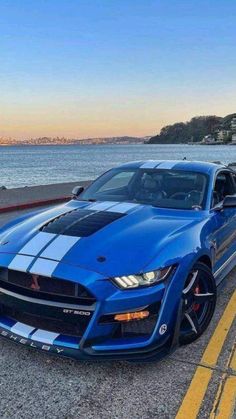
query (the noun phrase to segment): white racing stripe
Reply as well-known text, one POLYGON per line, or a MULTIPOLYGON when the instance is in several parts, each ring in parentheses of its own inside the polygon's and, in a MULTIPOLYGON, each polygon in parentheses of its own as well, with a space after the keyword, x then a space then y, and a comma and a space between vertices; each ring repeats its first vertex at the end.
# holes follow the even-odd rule
POLYGON ((170 161, 166 161, 162 163, 158 166, 158 169, 172 169, 175 165, 179 163, 179 161, 169 160, 170 161))
POLYGON ((61 235, 56 238, 43 252, 40 256, 40 257, 57 260, 57 261, 61 261, 65 254, 81 239, 78 237, 63 235, 61 235))
POLYGON ((29 337, 30 333, 32 333, 35 328, 28 325, 24 324, 20 322, 18 322, 13 326, 11 328, 11 332, 12 332, 19 335, 24 337, 27 338, 29 337))
POLYGON ((93 204, 87 209, 91 210, 100 211, 106 210, 111 207, 115 205, 116 203, 117 205, 117 202, 107 201, 105 202, 101 202, 93 204))
POLYGON ((133 209, 134 209, 141 205, 140 204, 124 203, 120 203, 107 210, 107 211, 112 212, 125 213, 130 210, 133 209))
POLYGON ((35 256, 40 252, 43 247, 47 245, 56 235, 51 233, 41 232, 40 232, 30 240, 24 247, 20 249, 19 253, 22 254, 30 255, 35 256))
POLYGON ((33 262, 34 258, 35 257, 28 256, 18 255, 14 257, 14 258, 11 262, 8 267, 10 269, 21 271, 26 271, 30 264, 33 262))
POLYGON ((53 344, 54 340, 59 336, 59 334, 43 330, 39 329, 31 336, 31 339, 39 342, 49 344, 49 345, 53 344))
POLYGON ((45 259, 38 258, 31 268, 30 271, 30 273, 35 274, 46 276, 48 277, 52 276, 53 273, 57 267, 59 262, 45 259))
POLYGON ((148 161, 141 166, 140 167, 141 169, 146 168, 154 168, 161 162, 159 161, 151 160, 149 161, 148 161))

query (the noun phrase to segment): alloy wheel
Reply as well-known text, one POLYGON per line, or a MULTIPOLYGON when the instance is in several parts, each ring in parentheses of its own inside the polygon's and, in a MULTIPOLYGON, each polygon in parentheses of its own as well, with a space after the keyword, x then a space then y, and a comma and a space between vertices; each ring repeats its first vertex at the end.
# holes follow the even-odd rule
POLYGON ((197 263, 189 274, 182 293, 182 316, 180 328, 180 344, 187 344, 192 342, 199 338, 201 334, 205 331, 210 322, 214 312, 216 301, 216 288, 215 281, 210 269, 202 263, 197 263))

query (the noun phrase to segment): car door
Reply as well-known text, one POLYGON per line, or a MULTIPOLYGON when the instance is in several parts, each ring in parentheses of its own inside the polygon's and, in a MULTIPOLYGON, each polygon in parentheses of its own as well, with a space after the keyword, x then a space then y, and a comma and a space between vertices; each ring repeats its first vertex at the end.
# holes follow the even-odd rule
MULTIPOLYGON (((236 249, 236 208, 222 208, 222 210, 214 210, 214 227, 215 225, 212 241, 214 243, 215 251, 215 265, 214 269, 215 273, 229 258, 236 249)), ((212 207, 213 209, 221 206, 226 195, 231 195, 236 194, 236 189, 234 180, 232 175, 230 171, 223 171, 218 172, 216 176, 215 181, 212 199, 212 207)))

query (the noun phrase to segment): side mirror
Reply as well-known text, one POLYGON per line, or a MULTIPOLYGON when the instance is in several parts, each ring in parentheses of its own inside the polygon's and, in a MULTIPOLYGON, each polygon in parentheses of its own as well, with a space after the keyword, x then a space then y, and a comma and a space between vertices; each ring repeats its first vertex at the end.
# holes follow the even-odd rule
POLYGON ((84 191, 84 187, 80 186, 77 186, 73 188, 72 193, 72 198, 75 199, 84 191))
POLYGON ((233 208, 235 207, 236 209, 236 195, 228 195, 224 198, 223 203, 223 208, 233 208))

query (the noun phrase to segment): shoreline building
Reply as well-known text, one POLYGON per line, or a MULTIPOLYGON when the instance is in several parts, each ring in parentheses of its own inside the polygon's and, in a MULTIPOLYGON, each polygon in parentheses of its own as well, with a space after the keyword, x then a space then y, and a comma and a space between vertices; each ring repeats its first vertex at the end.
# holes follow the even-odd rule
POLYGON ((227 142, 228 139, 231 131, 223 129, 221 129, 217 132, 216 136, 218 141, 227 142))
POLYGON ((231 122, 232 139, 232 144, 235 144, 236 146, 236 117, 234 117, 231 122))
POLYGON ((219 145, 223 144, 223 140, 219 138, 218 139, 218 135, 214 136, 211 134, 207 134, 209 135, 204 136, 201 142, 201 144, 210 145, 219 145))

